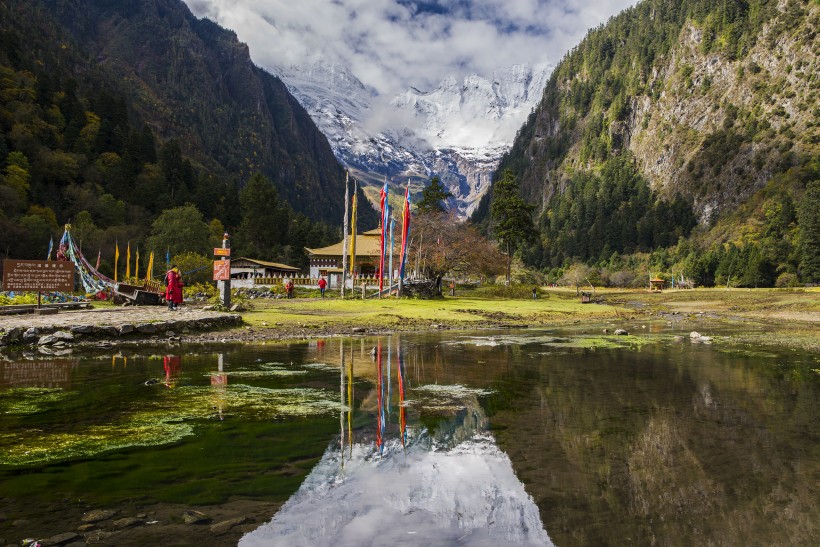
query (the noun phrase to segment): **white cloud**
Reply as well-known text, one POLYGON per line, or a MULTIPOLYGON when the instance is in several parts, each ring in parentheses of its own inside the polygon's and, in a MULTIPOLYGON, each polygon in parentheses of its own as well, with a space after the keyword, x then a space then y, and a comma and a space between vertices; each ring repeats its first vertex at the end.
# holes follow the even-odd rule
POLYGON ((424 90, 433 89, 445 76, 460 78, 472 72, 489 78, 495 68, 526 63, 534 67, 552 66, 591 29, 637 0, 268 0, 185 0, 196 16, 207 17, 236 32, 241 41, 248 43, 254 62, 265 68, 304 64, 318 56, 347 65, 361 81, 383 95, 392 96, 412 86, 424 90))

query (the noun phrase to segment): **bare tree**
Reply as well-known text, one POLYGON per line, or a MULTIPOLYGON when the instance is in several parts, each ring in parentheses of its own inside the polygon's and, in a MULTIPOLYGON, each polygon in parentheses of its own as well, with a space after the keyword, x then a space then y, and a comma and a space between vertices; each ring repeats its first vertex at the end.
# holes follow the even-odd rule
POLYGON ((504 272, 505 259, 494 244, 485 238, 473 227, 458 221, 454 215, 444 213, 430 212, 417 215, 414 219, 414 233, 419 235, 413 240, 410 251, 420 269, 418 273, 431 282, 436 293, 440 293, 442 280, 447 275, 469 275, 494 276, 504 272))

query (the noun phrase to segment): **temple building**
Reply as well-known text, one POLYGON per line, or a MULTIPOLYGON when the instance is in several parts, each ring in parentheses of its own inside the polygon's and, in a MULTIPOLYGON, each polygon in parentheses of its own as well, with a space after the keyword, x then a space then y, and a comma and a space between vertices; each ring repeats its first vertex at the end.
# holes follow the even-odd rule
MULTIPOLYGON (((338 287, 341 279, 342 267, 343 241, 326 247, 313 249, 305 248, 309 256, 310 278, 325 277, 331 287, 338 287)), ((359 278, 371 278, 377 274, 379 266, 380 236, 380 229, 378 228, 356 235, 355 277, 359 278)), ((401 249, 400 234, 394 234, 394 272, 398 267, 399 254, 401 249)), ((389 258, 389 249, 385 261, 385 269, 389 258)))
POLYGON ((299 268, 284 264, 248 258, 242 257, 231 260, 231 279, 235 287, 251 287, 255 284, 271 284, 280 280, 284 277, 290 277, 299 275, 299 268))

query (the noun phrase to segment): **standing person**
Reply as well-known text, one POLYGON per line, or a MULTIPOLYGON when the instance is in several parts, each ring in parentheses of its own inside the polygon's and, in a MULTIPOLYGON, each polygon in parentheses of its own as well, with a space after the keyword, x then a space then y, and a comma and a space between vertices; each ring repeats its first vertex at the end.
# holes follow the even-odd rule
POLYGON ((167 272, 165 277, 166 289, 166 300, 168 303, 169 310, 178 310, 178 305, 182 303, 183 297, 182 293, 183 283, 181 275, 176 265, 173 265, 171 269, 167 272))
POLYGON ((325 296, 325 292, 327 285, 327 283, 323 277, 320 277, 318 282, 319 290, 320 288, 321 297, 324 298, 325 296))
POLYGON ((294 284, 292 280, 293 279, 288 279, 285 286, 287 296, 288 300, 293 298, 294 284))

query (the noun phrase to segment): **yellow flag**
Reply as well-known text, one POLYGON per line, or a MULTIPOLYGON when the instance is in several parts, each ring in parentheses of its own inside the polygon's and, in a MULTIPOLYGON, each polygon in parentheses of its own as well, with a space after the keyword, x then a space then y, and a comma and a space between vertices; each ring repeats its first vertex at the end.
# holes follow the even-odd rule
POLYGON ((149 256, 149 260, 148 265, 146 269, 146 280, 149 280, 153 278, 154 253, 152 250, 149 256))
POLYGON ((139 251, 137 246, 136 251, 135 266, 135 270, 134 277, 138 279, 139 277, 139 251))
POLYGON ((126 260, 126 268, 125 277, 126 283, 131 276, 130 273, 130 260, 131 256, 130 249, 130 240, 127 245, 126 260))
POLYGON ((116 283, 117 279, 117 274, 119 255, 120 255, 117 242, 115 242, 115 247, 114 268, 114 280, 116 283))
POLYGON ((355 273, 356 243, 356 230, 357 208, 357 183, 354 186, 354 192, 352 200, 351 227, 351 231, 352 235, 349 246, 350 262, 350 275, 352 279, 355 273))

